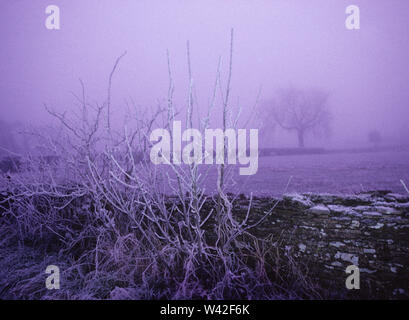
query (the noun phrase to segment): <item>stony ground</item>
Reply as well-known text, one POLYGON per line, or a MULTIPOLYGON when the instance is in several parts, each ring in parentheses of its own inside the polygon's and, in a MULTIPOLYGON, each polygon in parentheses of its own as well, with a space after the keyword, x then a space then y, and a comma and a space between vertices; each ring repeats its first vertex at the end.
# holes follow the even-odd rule
MULTIPOLYGON (((324 288, 328 288, 330 296, 338 297, 343 296, 351 298, 369 298, 373 297, 388 298, 409 298, 409 196, 387 192, 378 191, 353 195, 308 194, 287 194, 279 201, 271 215, 256 231, 261 235, 273 234, 276 240, 287 253, 295 257, 300 262, 308 266, 312 276, 318 279, 324 288), (361 289, 353 292, 345 289, 346 267, 353 264, 360 268, 361 284, 361 289)), ((265 211, 267 207, 266 203, 273 205, 274 200, 266 198, 258 198, 253 201, 256 210, 265 211)), ((249 202, 244 197, 235 204, 244 207, 249 202)))

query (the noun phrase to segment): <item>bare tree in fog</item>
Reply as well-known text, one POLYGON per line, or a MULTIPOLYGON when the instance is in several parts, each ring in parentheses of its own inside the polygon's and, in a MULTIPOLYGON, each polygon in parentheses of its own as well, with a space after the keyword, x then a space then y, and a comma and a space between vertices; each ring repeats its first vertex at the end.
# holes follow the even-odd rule
POLYGON ((291 88, 278 91, 276 99, 269 103, 270 111, 269 118, 274 121, 282 128, 289 131, 295 131, 297 134, 299 148, 305 146, 305 136, 311 133, 317 134, 321 132, 329 132, 330 114, 328 106, 328 94, 320 90, 303 90, 291 88))

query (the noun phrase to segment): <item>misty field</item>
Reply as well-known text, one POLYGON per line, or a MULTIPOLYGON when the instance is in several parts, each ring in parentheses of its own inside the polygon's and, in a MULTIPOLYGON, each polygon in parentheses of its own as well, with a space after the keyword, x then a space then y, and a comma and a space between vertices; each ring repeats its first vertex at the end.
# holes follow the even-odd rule
POLYGON ((305 155, 293 155, 260 157, 258 173, 250 177, 239 176, 234 169, 234 178, 235 184, 230 187, 232 191, 247 194, 251 192, 256 195, 268 195, 281 196, 285 190, 288 194, 292 192, 304 193, 308 192, 317 193, 343 193, 347 194, 366 191, 379 190, 388 190, 399 193, 405 192, 399 180, 409 181, 409 149, 373 152, 353 152, 305 155))

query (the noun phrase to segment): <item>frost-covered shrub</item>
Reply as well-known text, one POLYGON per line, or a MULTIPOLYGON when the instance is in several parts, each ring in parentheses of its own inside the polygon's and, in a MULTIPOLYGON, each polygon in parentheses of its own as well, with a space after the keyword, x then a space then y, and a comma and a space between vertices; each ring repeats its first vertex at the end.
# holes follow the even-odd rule
MULTIPOLYGON (((23 249, 10 257, 24 257, 32 249, 36 258, 44 261, 39 265, 27 265, 28 270, 16 266, 16 273, 27 282, 17 280, 17 275, 8 275, 0 285, 11 288, 8 292, 18 298, 69 298, 184 299, 197 298, 218 299, 229 298, 267 299, 280 297, 295 298, 308 296, 306 288, 311 286, 289 257, 280 257, 272 239, 259 239, 250 232, 270 214, 274 207, 258 221, 249 223, 252 210, 252 196, 244 216, 239 218, 232 213, 234 197, 225 193, 225 187, 229 182, 229 170, 223 165, 217 165, 218 179, 214 194, 206 194, 204 186, 206 175, 197 165, 176 166, 170 163, 166 170, 151 163, 147 154, 149 147, 148 135, 158 122, 168 124, 178 115, 172 100, 173 88, 171 73, 167 105, 152 112, 140 113, 136 118, 129 120, 123 130, 115 130, 110 121, 111 78, 123 55, 116 62, 109 80, 107 98, 102 104, 92 103, 86 98, 85 85, 81 82, 82 93, 76 97, 80 109, 69 117, 46 108, 57 119, 61 129, 59 136, 43 136, 42 155, 27 156, 22 163, 22 169, 4 178, 0 203, 2 242, 3 248, 17 243, 23 249), (37 274, 38 270, 51 260, 61 265, 65 288, 51 293, 46 291, 37 274), (297 290, 284 290, 282 285, 286 282, 297 286, 297 290)), ((238 122, 227 123, 231 72, 231 62, 227 87, 222 94, 223 129, 238 122)), ((193 128, 193 113, 192 84, 188 91, 189 102, 186 122, 193 128)), ((213 100, 208 116, 200 125, 201 131, 209 125, 210 112, 214 106, 213 100)), ((218 70, 215 91, 219 89, 220 72, 218 70)), ((189 68, 190 85, 194 82, 189 68)))

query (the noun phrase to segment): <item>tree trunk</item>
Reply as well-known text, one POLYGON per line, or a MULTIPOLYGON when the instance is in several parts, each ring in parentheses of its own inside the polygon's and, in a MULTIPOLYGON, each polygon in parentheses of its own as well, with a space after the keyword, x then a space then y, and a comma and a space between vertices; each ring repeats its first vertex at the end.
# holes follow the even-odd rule
POLYGON ((302 130, 298 130, 297 132, 298 140, 298 146, 299 148, 303 148, 304 146, 304 132, 302 130))

